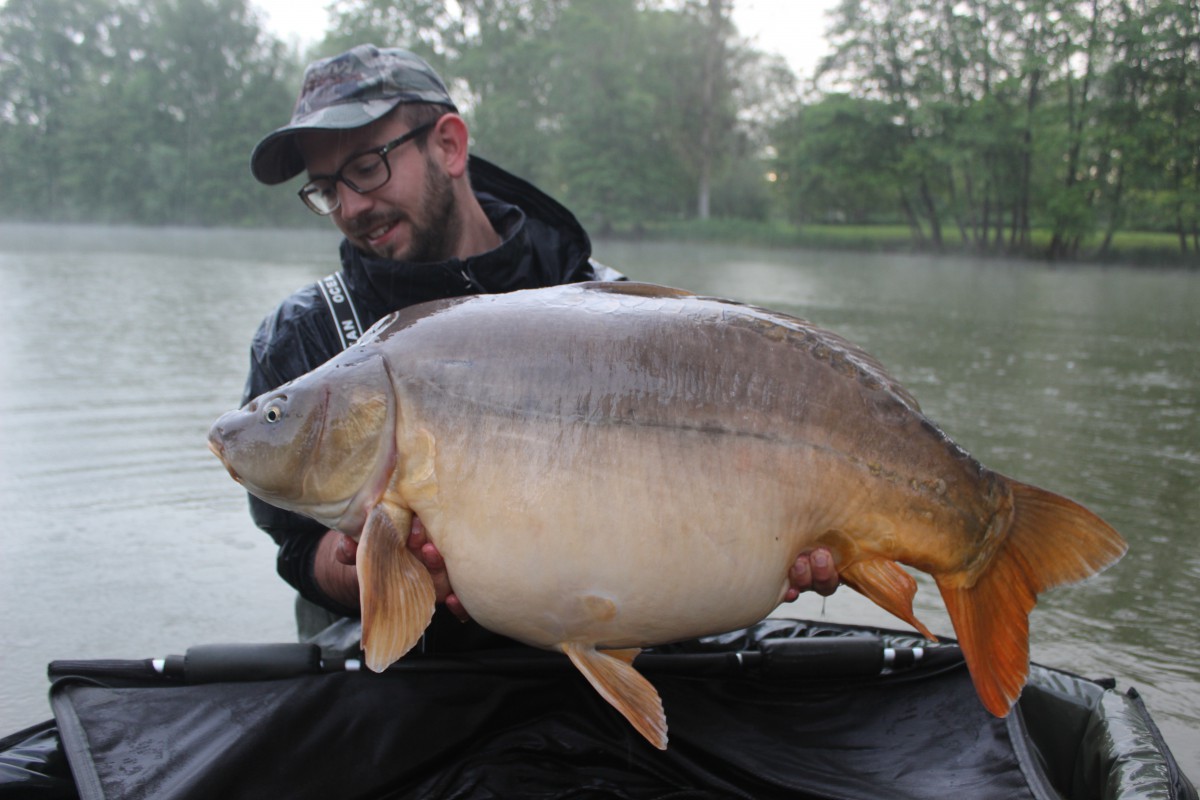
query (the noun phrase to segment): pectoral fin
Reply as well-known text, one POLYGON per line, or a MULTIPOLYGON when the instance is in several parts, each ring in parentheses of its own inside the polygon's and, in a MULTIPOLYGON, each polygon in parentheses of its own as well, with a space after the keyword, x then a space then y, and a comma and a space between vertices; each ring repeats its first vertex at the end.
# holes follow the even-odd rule
POLYGON ((411 649, 420 638, 432 618, 436 600, 436 594, 431 576, 422 563, 406 546, 412 519, 411 513, 392 505, 379 504, 370 512, 359 541, 357 561, 362 619, 362 641, 367 667, 380 673, 411 649))
POLYGON ((910 624, 925 638, 936 642, 936 637, 916 618, 911 604, 918 586, 912 576, 895 562, 880 557, 856 562, 839 570, 842 581, 874 602, 886 611, 910 624))
POLYGON ((593 646, 566 642, 561 648, 597 691, 612 705, 656 748, 664 751, 667 746, 667 726, 660 696, 654 686, 632 667, 631 662, 640 650, 612 651, 612 655, 596 650, 593 646))

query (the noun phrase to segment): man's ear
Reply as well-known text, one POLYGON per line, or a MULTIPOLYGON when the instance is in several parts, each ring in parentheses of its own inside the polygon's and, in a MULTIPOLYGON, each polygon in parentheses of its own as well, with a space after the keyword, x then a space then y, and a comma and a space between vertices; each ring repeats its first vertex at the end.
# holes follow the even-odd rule
POLYGON ((457 113, 447 113, 440 118, 428 137, 428 144, 432 157, 441 162, 447 173, 453 178, 458 178, 466 172, 468 160, 468 150, 469 132, 465 122, 457 113))

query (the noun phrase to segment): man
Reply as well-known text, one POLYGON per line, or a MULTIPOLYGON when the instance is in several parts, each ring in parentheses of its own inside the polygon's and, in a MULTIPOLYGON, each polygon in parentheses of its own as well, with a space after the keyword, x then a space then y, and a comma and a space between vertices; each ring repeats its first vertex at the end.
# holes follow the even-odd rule
MULTIPOLYGON (((251 155, 251 172, 260 181, 274 186, 306 171, 308 180, 298 194, 311 211, 329 216, 345 237, 340 247, 342 271, 294 293, 263 321, 252 342, 252 361, 244 402, 322 364, 383 315, 417 302, 468 294, 492 293, 598 279, 622 279, 619 274, 592 261, 589 237, 567 209, 528 183, 468 153, 468 130, 441 80, 429 65, 408 51, 361 45, 343 54, 310 64, 290 123, 265 137, 251 155)), ((278 571, 307 600, 340 615, 357 616, 358 594, 354 541, 307 519, 250 498, 253 519, 279 543, 278 571)), ((468 616, 450 587, 444 563, 417 520, 408 541, 433 574, 441 605, 426 637, 426 649, 456 648, 480 640, 481 631, 445 624, 451 615, 465 621, 468 616)), ((792 598, 809 589, 831 594, 838 580, 827 550, 800 557, 791 570, 792 598)))

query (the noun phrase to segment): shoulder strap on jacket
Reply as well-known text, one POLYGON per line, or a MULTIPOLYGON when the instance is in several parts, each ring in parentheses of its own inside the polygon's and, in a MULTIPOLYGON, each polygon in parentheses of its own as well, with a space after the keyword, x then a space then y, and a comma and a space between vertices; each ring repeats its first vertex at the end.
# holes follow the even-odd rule
POLYGON ((335 272, 319 281, 318 285, 332 316, 343 350, 354 344, 363 333, 359 316, 340 272, 335 272))

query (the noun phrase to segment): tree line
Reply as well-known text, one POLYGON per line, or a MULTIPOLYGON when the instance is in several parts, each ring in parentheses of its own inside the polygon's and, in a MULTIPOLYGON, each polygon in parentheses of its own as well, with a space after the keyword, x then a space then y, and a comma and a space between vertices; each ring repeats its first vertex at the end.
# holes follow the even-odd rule
POLYGON ((1105 253, 1119 231, 1170 231, 1183 254, 1200 253, 1200 0, 841 0, 826 29, 833 48, 813 83, 803 85, 780 58, 757 51, 733 26, 730 0, 335 0, 328 35, 304 54, 271 37, 247 0, 7 0, 0 13, 0 217, 29 220, 258 225, 303 224, 305 213, 291 192, 258 186, 248 174, 248 154, 259 137, 288 119, 304 63, 362 42, 406 46, 427 58, 445 78, 472 128, 474 150, 560 197, 594 233, 633 231, 682 220, 718 218, 810 224, 884 223, 905 225, 915 246, 1066 257, 1105 253))
POLYGON ((832 209, 864 220, 878 214, 881 206, 899 210, 916 241, 943 247, 948 228, 973 249, 1027 252, 1034 247, 1034 228, 1048 232, 1047 254, 1056 257, 1079 255, 1085 239, 1096 238, 1096 252, 1105 253, 1120 229, 1172 231, 1182 253, 1200 254, 1200 2, 1193 0, 842 0, 829 34, 835 49, 821 69, 855 91, 825 96, 797 110, 777 137, 781 166, 800 190, 788 192, 794 215, 832 209))

